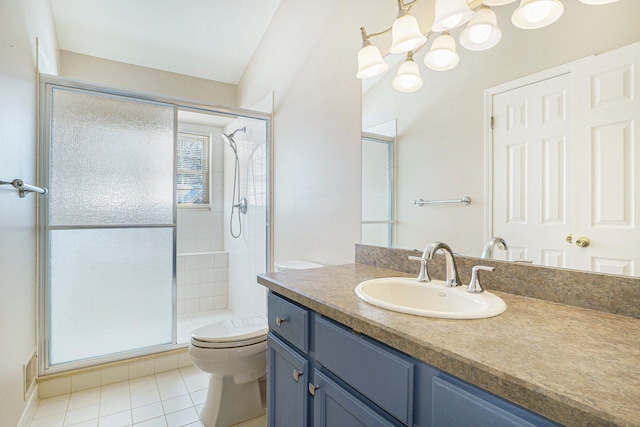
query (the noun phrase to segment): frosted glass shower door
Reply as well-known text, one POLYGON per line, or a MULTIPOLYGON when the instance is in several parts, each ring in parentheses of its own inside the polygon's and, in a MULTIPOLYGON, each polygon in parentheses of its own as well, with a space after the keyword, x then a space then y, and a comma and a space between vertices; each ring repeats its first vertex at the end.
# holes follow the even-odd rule
POLYGON ((173 343, 175 339, 174 303, 175 285, 175 186, 174 105, 166 104, 50 84, 46 86, 49 131, 44 148, 44 173, 49 189, 48 199, 44 206, 45 238, 45 322, 43 326, 48 335, 42 347, 46 356, 45 369, 62 370, 125 357, 133 352, 143 354, 149 348, 173 343))

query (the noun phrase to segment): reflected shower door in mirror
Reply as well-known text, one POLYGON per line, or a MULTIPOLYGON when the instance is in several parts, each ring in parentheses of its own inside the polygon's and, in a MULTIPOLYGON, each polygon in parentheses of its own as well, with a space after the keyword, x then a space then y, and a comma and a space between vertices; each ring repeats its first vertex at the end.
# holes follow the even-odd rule
MULTIPOLYGON (((638 116, 626 127, 627 119, 609 121, 610 107, 618 101, 611 94, 618 90, 635 89, 637 64, 608 71, 595 68, 601 54, 640 42, 640 27, 634 24, 640 14, 640 1, 620 1, 596 7, 577 2, 564 2, 565 15, 553 25, 536 31, 526 31, 504 24, 502 42, 483 54, 458 48, 461 59, 458 67, 446 73, 420 68, 424 84, 420 90, 408 94, 395 91, 390 84, 399 66, 392 66, 374 82, 368 81, 362 88, 362 129, 397 118, 396 178, 395 247, 422 250, 427 243, 437 240, 448 242, 455 251, 468 256, 480 257, 487 240, 494 236, 504 237, 511 251, 510 258, 534 259, 532 242, 539 248, 556 248, 536 255, 540 263, 626 275, 640 275, 640 267, 634 267, 633 253, 640 253, 640 243, 631 225, 637 222, 634 213, 640 211, 634 190, 633 175, 640 167, 634 155, 638 149, 631 137, 639 134, 634 128, 638 116), (544 188, 560 184, 552 181, 551 170, 538 172, 538 181, 547 174, 547 181, 538 182, 538 202, 528 193, 528 208, 559 230, 553 233, 554 245, 543 242, 543 232, 522 231, 522 242, 493 230, 493 179, 498 169, 509 167, 494 158, 490 148, 494 140, 490 123, 493 95, 516 88, 505 83, 522 80, 521 86, 571 72, 571 85, 577 84, 578 76, 589 90, 572 91, 566 101, 583 105, 584 109, 568 107, 571 130, 563 160, 549 150, 559 149, 558 142, 547 141, 547 153, 530 149, 528 155, 556 157, 554 161, 564 161, 566 170, 555 169, 555 179, 565 178, 564 206, 560 201, 563 194, 545 190, 548 200, 539 199, 544 188), (412 203, 417 199, 455 199, 465 195, 474 201, 468 206, 457 204, 418 207, 412 203), (594 74, 580 73, 576 64, 585 58, 591 59, 594 74), (603 99, 589 99, 593 85, 601 89, 603 99), (609 236, 628 234, 627 243, 617 237, 610 242, 609 236), (564 215, 566 224, 560 225, 553 215, 564 215), (574 143, 579 140, 591 148, 578 148, 574 143), (528 254, 515 254, 519 247, 527 248, 528 254), (565 242, 568 234, 572 234, 572 243, 565 242)), ((494 8, 500 22, 508 22, 517 3, 494 8)), ((379 46, 389 63, 399 64, 403 58, 393 61, 395 54, 386 54, 386 47, 382 41, 379 46)), ((362 21, 377 23, 373 5, 372 12, 362 21)), ((505 254, 497 245, 492 254, 497 258, 505 254)), ((424 49, 413 58, 418 63, 424 59, 424 49)), ((383 7, 385 0, 372 0, 376 6, 383 7)), ((460 35, 455 30, 450 33, 456 38, 460 35)))
POLYGON ((361 238, 362 243, 377 246, 392 247, 394 243, 395 229, 395 185, 394 172, 395 132, 396 125, 394 120, 363 131, 362 136, 362 215, 361 238))

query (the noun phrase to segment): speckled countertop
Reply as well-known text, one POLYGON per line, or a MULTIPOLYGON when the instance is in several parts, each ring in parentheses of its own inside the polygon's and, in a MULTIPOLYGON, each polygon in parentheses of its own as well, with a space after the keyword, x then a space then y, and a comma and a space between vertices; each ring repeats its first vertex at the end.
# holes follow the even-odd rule
POLYGON ((362 281, 374 278, 411 275, 359 263, 300 271, 271 273, 258 276, 258 283, 311 309, 402 351, 414 357, 558 422, 570 426, 640 426, 640 319, 581 308, 495 291, 507 303, 507 311, 498 317, 475 320, 453 320, 426 318, 388 311, 363 302, 354 293, 355 286, 362 281))

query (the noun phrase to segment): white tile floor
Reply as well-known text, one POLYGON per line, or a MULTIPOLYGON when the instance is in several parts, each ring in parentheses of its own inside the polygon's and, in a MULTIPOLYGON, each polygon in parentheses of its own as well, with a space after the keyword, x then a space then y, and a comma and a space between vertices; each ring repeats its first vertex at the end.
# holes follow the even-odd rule
MULTIPOLYGON (((208 376, 192 366, 188 367, 81 391, 40 400, 30 427, 125 427, 129 426, 142 427, 202 427, 199 414, 205 399, 208 385, 208 376)), ((264 427, 266 423, 265 416, 238 425, 238 427, 264 427)))

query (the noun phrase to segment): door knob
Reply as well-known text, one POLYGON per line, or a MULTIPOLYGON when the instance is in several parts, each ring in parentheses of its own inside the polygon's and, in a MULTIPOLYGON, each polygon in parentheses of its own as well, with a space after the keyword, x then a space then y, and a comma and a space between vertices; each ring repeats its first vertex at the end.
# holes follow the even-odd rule
POLYGON ((572 243, 572 234, 568 234, 565 239, 567 241, 565 242, 572 243))
POLYGON ((587 237, 581 237, 577 240, 576 241, 576 245, 580 247, 586 247, 590 245, 590 239, 587 237))

